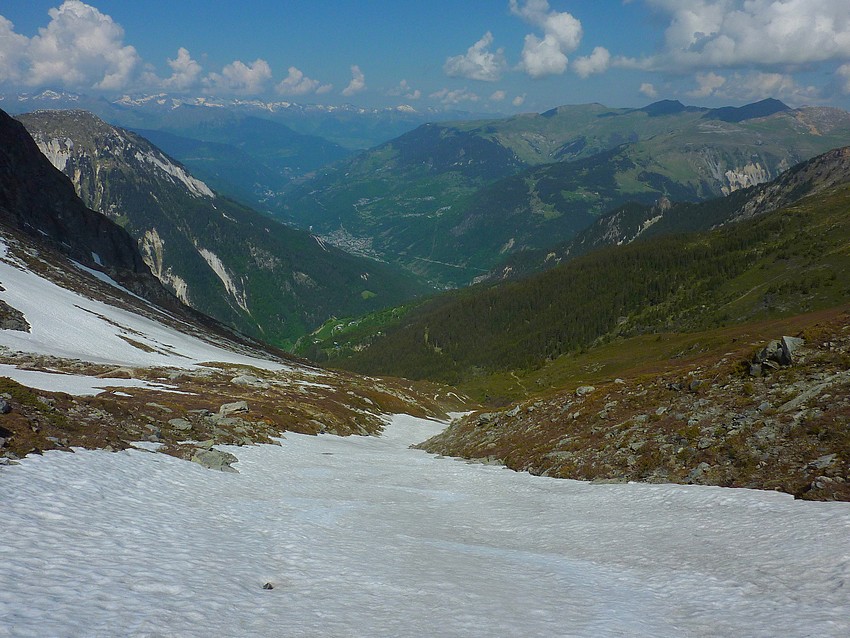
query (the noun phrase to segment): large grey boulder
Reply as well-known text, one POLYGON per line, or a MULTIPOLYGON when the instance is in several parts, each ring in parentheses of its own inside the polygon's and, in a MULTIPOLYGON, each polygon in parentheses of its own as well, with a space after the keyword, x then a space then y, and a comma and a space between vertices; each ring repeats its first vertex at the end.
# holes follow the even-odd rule
POLYGON ((237 462, 238 458, 232 454, 214 449, 200 449, 192 456, 191 461, 195 462, 208 469, 226 472, 238 473, 235 468, 231 467, 231 464, 237 462))

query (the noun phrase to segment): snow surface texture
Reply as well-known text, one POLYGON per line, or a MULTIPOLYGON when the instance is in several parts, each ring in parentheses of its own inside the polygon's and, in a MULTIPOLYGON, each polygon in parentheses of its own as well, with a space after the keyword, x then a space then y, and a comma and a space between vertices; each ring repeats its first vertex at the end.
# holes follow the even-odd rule
POLYGON ((8 364, 0 364, 0 376, 8 377, 27 387, 52 392, 61 392, 78 396, 94 396, 101 393, 107 388, 123 387, 128 388, 147 388, 167 392, 174 391, 173 386, 136 379, 102 378, 85 375, 64 374, 20 369, 8 364))
POLYGON ((676 636, 850 636, 849 504, 802 502, 780 493, 710 487, 638 484, 598 485, 540 477, 433 456, 406 447, 438 431, 443 426, 399 415, 381 438, 287 435, 281 446, 224 448, 238 455, 239 474, 215 473, 188 462, 140 450, 53 452, 25 459, 21 466, 0 467, 0 506, 4 530, 0 556, 0 636, 467 636, 676 636))
MULTIPOLYGON (((0 345, 16 351, 101 363, 141 367, 165 366, 191 368, 202 362, 220 362, 255 366, 263 369, 280 370, 287 366, 238 354, 215 346, 139 315, 89 298, 61 287, 29 271, 17 267, 8 261, 7 246, 0 240, 0 283, 5 290, 0 291, 0 298, 24 314, 31 327, 31 333, 11 330, 0 330, 0 345), (143 344, 144 349, 131 343, 143 344)), ((116 282, 109 280, 116 288, 121 288, 116 282)), ((109 279, 99 272, 100 279, 109 279)))

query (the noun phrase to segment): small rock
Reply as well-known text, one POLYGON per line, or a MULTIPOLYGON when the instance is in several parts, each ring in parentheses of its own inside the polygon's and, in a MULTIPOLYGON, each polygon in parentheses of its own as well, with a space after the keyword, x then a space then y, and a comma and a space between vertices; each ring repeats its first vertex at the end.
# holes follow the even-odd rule
POLYGON ((145 406, 150 407, 156 408, 164 412, 169 413, 173 413, 173 410, 167 407, 157 403, 153 402, 149 402, 145 404, 147 405, 145 406))
POLYGON ((168 424, 173 428, 180 431, 188 431, 192 429, 192 424, 188 421, 184 419, 180 418, 176 418, 168 421, 168 424))
POLYGON ((262 589, 266 590, 270 590, 274 589, 274 585, 272 583, 268 582, 262 586, 262 589))
POLYGON ((707 462, 702 462, 695 468, 690 472, 687 478, 688 482, 693 483, 698 481, 702 479, 707 471, 711 469, 711 467, 707 462))
POLYGON ((808 463, 808 467, 812 469, 824 469, 828 467, 833 464, 837 456, 834 452, 833 454, 824 455, 815 460, 808 463))
POLYGON ((699 450, 703 450, 708 448, 712 446, 713 440, 709 437, 703 437, 699 439, 697 446, 699 450))
POLYGON ((690 382, 690 383, 688 387, 691 392, 696 392, 701 386, 703 382, 699 379, 695 379, 690 382))
POLYGON ((761 363, 751 363, 749 366, 749 376, 754 377, 759 377, 763 375, 763 368, 761 363))
POLYGON ((766 401, 761 403, 758 407, 758 411, 763 412, 766 410, 768 410, 771 406, 769 402, 766 401))
POLYGON ((584 386, 580 386, 576 389, 575 394, 580 397, 594 392, 596 388, 593 386, 588 385, 584 386))
POLYGON ((244 374, 245 375, 240 375, 231 379, 231 384, 247 386, 249 387, 263 389, 268 389, 271 385, 255 376, 244 374))
POLYGON ((219 414, 223 416, 228 416, 232 414, 247 413, 249 410, 247 402, 243 400, 222 405, 219 409, 219 414))
POLYGON ((663 406, 660 406, 655 412, 656 416, 661 416, 667 412, 668 408, 663 406))
POLYGON ((12 411, 12 407, 10 403, 5 399, 0 399, 0 414, 6 415, 12 411))

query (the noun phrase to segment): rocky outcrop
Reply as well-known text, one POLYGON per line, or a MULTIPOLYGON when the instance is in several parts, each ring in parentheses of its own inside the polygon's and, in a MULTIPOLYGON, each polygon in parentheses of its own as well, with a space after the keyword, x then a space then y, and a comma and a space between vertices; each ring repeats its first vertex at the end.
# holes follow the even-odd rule
POLYGON ((435 453, 503 463, 510 468, 555 477, 602 481, 674 482, 781 490, 802 498, 825 500, 850 500, 850 348, 850 316, 828 330, 813 330, 811 338, 786 337, 757 345, 748 357, 732 352, 711 364, 672 366, 655 377, 639 376, 597 384, 592 392, 585 386, 544 398, 526 401, 500 411, 474 414, 459 421, 419 447, 435 453), (751 365, 764 366, 754 378, 748 374, 751 365))

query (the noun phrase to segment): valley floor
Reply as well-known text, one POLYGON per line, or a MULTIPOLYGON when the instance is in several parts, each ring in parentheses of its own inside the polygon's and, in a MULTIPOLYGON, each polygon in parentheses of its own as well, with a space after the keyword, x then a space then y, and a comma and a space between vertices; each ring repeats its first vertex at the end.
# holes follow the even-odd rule
POLYGON ((226 448, 238 455, 238 474, 207 471, 197 464, 142 450, 49 452, 0 469, 0 518, 4 531, 0 552, 0 636, 495 636, 844 636, 850 634, 850 556, 847 552, 850 504, 799 501, 781 493, 712 487, 647 484, 604 485, 546 478, 434 456, 407 447, 438 432, 444 424, 397 415, 382 437, 287 436, 279 445, 226 448))

